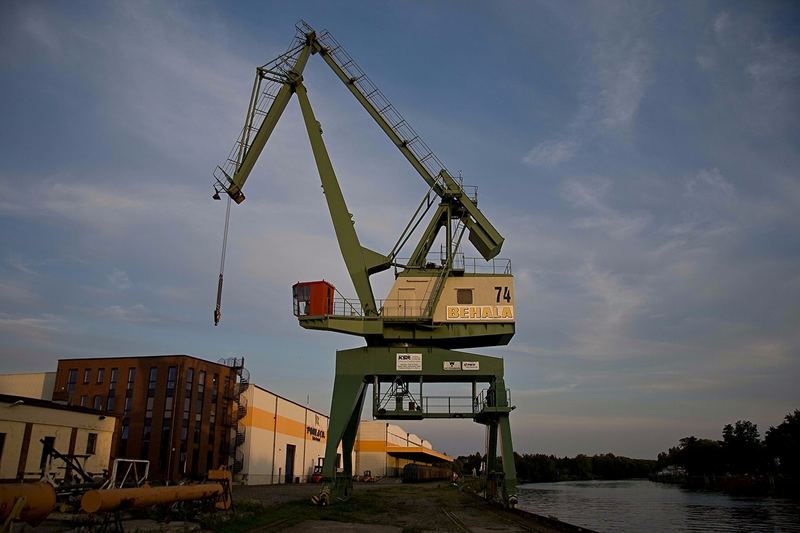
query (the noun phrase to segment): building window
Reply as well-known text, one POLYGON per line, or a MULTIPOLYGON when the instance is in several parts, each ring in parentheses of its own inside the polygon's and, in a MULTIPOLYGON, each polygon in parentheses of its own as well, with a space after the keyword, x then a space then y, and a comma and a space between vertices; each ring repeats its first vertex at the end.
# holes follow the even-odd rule
MULTIPOLYGON (((194 377, 194 368, 188 368, 186 374, 185 389, 183 399, 183 409, 181 430, 180 437, 182 448, 185 452, 188 433, 191 404, 191 400, 194 377)), ((184 462, 185 458, 180 461, 184 462)))
POLYGON ((157 367, 151 367, 149 373, 148 391, 147 393, 148 397, 155 397, 155 392, 157 380, 157 367))
POLYGON ((164 402, 164 419, 170 418, 171 420, 175 401, 175 392, 177 373, 177 367, 173 366, 168 368, 167 385, 166 396, 164 402))
POLYGON ((42 449, 39 468, 44 468, 50 453, 54 446, 55 438, 54 436, 45 436, 42 449))
POLYGON ((202 417, 204 399, 204 395, 206 378, 206 372, 201 370, 198 374, 198 382, 196 398, 196 406, 195 413, 196 421, 200 421, 202 417))
POLYGON ((77 380, 77 376, 78 370, 76 369, 71 369, 68 371, 67 392, 70 398, 75 392, 77 380))
POLYGON ((132 367, 128 369, 128 374, 125 397, 123 415, 127 417, 130 413, 132 406, 133 387, 135 379, 136 371, 136 367, 132 367))
POLYGON ((123 457, 127 454, 127 446, 129 435, 129 420, 127 417, 123 419, 119 445, 118 454, 123 457))
POLYGON ((86 454, 92 455, 96 453, 97 435, 96 433, 89 433, 88 435, 86 449, 86 454))
POLYGON ((107 399, 106 411, 113 412, 115 408, 115 397, 113 393, 113 391, 110 391, 108 396, 107 399))
POLYGON ((177 366, 171 366, 168 368, 167 387, 168 392, 175 389, 177 373, 177 366))
POLYGON ((185 386, 186 396, 190 396, 193 384, 194 376, 194 368, 188 368, 186 374, 186 379, 185 386))
POLYGON ((96 410, 101 410, 102 408, 102 401, 103 399, 101 395, 95 395, 93 401, 93 408, 96 410))
POLYGON ((80 398, 80 406, 83 407, 87 407, 88 405, 88 396, 86 395, 82 395, 80 398))
POLYGON ((83 383, 86 384, 90 383, 91 377, 91 369, 87 367, 84 371, 83 383))
POLYGON ((118 368, 111 368, 110 375, 110 380, 109 385, 111 390, 112 389, 116 388, 116 386, 118 378, 118 368))
POLYGON ((152 429, 152 418, 146 418, 144 422, 142 442, 142 458, 149 458, 149 449, 151 437, 152 429))
POLYGON ((211 401, 212 403, 216 404, 218 399, 219 379, 219 374, 213 374, 212 382, 211 401))
POLYGON ((102 368, 98 369, 96 384, 101 384, 104 382, 105 370, 104 368, 102 368))
POLYGON ((473 302, 473 289, 466 289, 460 288, 456 290, 457 302, 460 305, 471 305, 473 302))
MULTIPOLYGON (((160 444, 159 461, 160 469, 164 471, 171 468, 171 457, 172 453, 171 434, 171 419, 163 418, 160 444)), ((168 478, 171 476, 171 472, 166 472, 168 478)))
POLYGON ((154 398, 150 397, 146 399, 146 410, 145 417, 148 418, 152 418, 153 414, 154 400, 154 398))
MULTIPOLYGON (((216 429, 216 410, 213 406, 209 415, 209 425, 208 444, 213 447, 216 429)), ((209 465, 211 462, 209 460, 209 465)))

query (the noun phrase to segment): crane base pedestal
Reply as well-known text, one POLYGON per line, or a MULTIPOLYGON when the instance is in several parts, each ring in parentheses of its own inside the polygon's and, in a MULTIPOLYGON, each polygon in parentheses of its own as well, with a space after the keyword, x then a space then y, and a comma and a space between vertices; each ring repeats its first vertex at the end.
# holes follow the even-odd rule
POLYGON ((486 497, 510 506, 516 502, 515 492, 517 483, 509 418, 512 409, 503 376, 503 362, 500 358, 428 346, 366 347, 337 351, 335 377, 323 470, 324 483, 321 493, 312 499, 315 504, 328 505, 352 495, 353 451, 368 385, 373 385, 373 416, 378 419, 469 418, 486 426, 488 435, 486 469, 486 497), (424 395, 424 387, 436 383, 462 383, 471 385, 472 393, 469 397, 433 397, 424 395), (498 436, 501 446, 502 466, 497 463, 498 436), (478 394, 477 384, 488 387, 478 394), (340 443, 342 464, 337 464, 340 443), (419 391, 415 394, 412 390, 415 386, 419 391))

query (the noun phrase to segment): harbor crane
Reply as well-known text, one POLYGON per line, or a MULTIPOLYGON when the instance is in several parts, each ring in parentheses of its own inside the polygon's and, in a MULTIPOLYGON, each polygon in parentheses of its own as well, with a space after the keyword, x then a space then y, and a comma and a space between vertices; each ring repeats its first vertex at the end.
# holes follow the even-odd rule
MULTIPOLYGON (((419 420, 427 418, 470 418, 487 427, 486 496, 514 506, 516 479, 509 415, 513 408, 504 380, 502 358, 468 353, 463 348, 507 345, 515 333, 514 288, 510 260, 498 258, 504 239, 477 206, 477 189, 463 186, 461 176, 454 177, 330 32, 318 33, 304 21, 299 21, 290 49, 272 61, 257 68, 243 129, 225 163, 215 169, 214 199, 229 196, 226 218, 226 240, 231 198, 237 204, 244 202, 244 186, 293 94, 297 96, 337 240, 358 300, 345 298, 327 281, 300 282, 293 286, 293 311, 303 328, 338 332, 365 338, 366 346, 338 351, 323 472, 324 486, 314 502, 325 505, 351 495, 353 471, 352 454, 368 386, 372 385, 373 418, 389 420, 419 420), (305 85, 304 72, 311 55, 322 58, 429 187, 392 249, 386 254, 362 246, 333 168, 305 85), (376 299, 369 277, 394 267, 395 281, 385 299, 376 299), (443 382, 472 387, 469 396, 434 396, 427 392, 443 382), (466 258, 460 249, 464 234, 482 258, 466 258), (414 235, 422 235, 406 260, 399 256, 414 235), (337 470, 337 453, 340 443, 343 465, 337 470), (498 436, 501 444, 502 466, 497 462, 498 436)), ((220 273, 215 321, 219 321, 222 277, 220 273)))

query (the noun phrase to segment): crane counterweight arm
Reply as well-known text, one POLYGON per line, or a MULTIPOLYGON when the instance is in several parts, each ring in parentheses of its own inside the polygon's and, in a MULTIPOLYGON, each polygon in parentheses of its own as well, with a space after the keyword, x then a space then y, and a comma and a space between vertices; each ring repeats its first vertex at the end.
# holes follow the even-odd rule
MULTIPOLYGON (((409 146, 417 139, 402 139, 398 133, 399 126, 405 122, 397 113, 400 122, 391 125, 384 116, 385 110, 377 109, 367 94, 360 89, 357 82, 367 76, 352 77, 340 66, 330 48, 319 42, 314 33, 314 39, 319 43, 315 46, 327 64, 410 163, 428 185, 440 196, 458 204, 469 214, 465 223, 470 232, 469 239, 487 261, 497 256, 501 250, 504 239, 477 207, 473 201, 469 199, 461 186, 449 174, 443 167, 435 177, 421 160, 409 146)), ((431 151, 423 157, 429 157, 433 155, 431 151)))

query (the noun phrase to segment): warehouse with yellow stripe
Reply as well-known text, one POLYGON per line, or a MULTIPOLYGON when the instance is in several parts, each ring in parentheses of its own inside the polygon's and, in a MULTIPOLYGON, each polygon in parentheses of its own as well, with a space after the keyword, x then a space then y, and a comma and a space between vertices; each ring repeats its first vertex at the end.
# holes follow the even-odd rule
MULTIPOLYGON (((247 413, 243 421, 245 428, 245 440, 241 449, 243 456, 243 468, 239 478, 242 483, 250 485, 286 483, 302 483, 311 481, 315 466, 321 465, 327 441, 328 416, 257 386, 252 386, 246 391, 247 403, 247 413)), ((354 470, 359 476, 368 471, 375 477, 398 477, 404 466, 409 463, 430 464, 453 461, 449 456, 434 450, 430 442, 404 430, 400 426, 379 421, 369 421, 361 420, 353 454, 354 470)))

